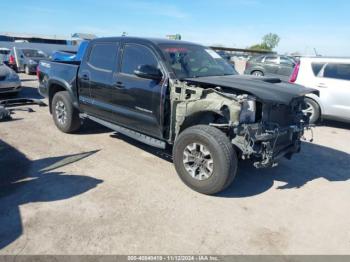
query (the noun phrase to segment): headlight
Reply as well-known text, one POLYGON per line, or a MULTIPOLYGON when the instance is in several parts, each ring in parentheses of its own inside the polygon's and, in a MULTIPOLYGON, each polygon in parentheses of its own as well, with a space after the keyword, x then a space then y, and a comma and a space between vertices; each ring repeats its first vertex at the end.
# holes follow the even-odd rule
POLYGON ((32 65, 37 64, 37 62, 31 59, 27 62, 32 65))
POLYGON ((256 115, 256 101, 254 100, 244 100, 242 104, 240 116, 240 123, 248 124, 249 123, 255 123, 256 115))

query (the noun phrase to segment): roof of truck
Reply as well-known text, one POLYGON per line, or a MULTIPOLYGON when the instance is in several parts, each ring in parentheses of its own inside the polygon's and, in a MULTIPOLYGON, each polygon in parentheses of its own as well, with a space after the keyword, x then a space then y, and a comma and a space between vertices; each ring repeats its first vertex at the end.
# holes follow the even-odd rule
POLYGON ((172 40, 161 38, 156 38, 140 37, 136 37, 123 36, 119 37, 107 37, 97 38, 92 41, 96 42, 113 41, 121 40, 132 41, 147 41, 157 45, 162 44, 176 45, 177 44, 182 44, 201 45, 196 43, 179 40, 172 40))

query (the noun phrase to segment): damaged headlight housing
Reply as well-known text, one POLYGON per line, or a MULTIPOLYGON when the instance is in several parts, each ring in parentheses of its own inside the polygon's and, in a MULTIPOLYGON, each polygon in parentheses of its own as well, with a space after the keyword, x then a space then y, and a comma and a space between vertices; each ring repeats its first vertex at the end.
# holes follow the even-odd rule
POLYGON ((252 99, 247 99, 242 102, 241 106, 240 119, 240 123, 242 124, 246 124, 255 123, 256 119, 256 101, 252 99))

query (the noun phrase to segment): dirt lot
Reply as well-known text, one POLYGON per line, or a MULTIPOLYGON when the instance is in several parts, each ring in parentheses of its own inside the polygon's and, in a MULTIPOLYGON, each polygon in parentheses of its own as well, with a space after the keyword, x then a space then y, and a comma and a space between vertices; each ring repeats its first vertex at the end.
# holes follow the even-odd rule
MULTIPOLYGON (((190 190, 177 177, 168 152, 153 149, 130 140, 92 123, 88 123, 79 134, 71 135, 63 134, 55 127, 47 109, 33 106, 35 113, 15 112, 14 121, 0 123, 0 254, 252 254, 350 254, 350 125, 330 123, 315 129, 315 143, 304 143, 302 152, 290 161, 284 159, 276 169, 256 170, 247 163, 241 163, 238 176, 231 188, 217 196, 205 196, 190 190)), ((23 76, 25 89, 21 96, 38 96, 36 90, 37 83, 33 77, 23 76)))

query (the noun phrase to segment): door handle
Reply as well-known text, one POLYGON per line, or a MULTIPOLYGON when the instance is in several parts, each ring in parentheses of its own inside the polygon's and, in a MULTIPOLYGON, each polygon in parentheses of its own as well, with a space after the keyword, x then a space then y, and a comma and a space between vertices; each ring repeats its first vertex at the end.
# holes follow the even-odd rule
POLYGON ((317 86, 317 87, 322 88, 327 88, 328 86, 327 85, 323 83, 319 83, 317 86))
POLYGON ((81 77, 82 80, 89 81, 90 80, 89 75, 85 74, 84 73, 81 77))
POLYGON ((116 82, 114 85, 115 87, 120 89, 125 88, 124 84, 121 82, 116 82))

